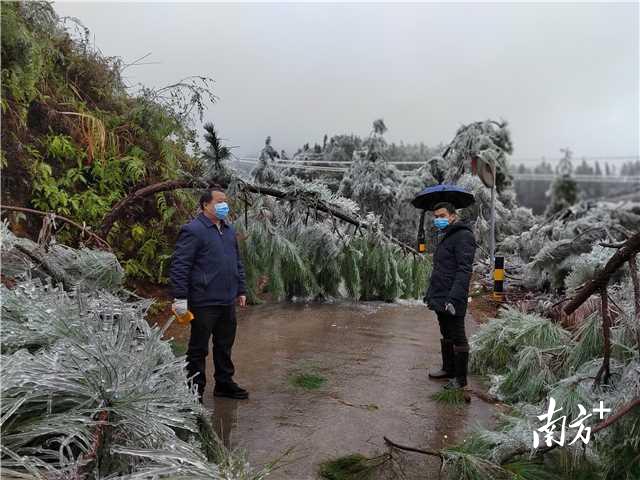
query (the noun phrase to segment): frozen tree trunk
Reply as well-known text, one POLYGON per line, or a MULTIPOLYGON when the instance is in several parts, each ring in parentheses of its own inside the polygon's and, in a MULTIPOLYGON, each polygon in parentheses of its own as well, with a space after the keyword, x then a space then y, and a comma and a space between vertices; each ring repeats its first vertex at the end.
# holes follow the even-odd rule
POLYGON ((570 315, 594 293, 601 290, 606 287, 611 276, 615 272, 640 251, 640 231, 626 241, 622 245, 615 254, 611 257, 602 270, 577 293, 572 300, 567 303, 564 308, 565 314, 570 315))
MULTIPOLYGON (((636 339, 639 352, 640 350, 640 280, 638 275, 636 253, 630 256, 628 261, 634 294, 634 315, 635 321, 636 339)), ((600 243, 601 246, 612 248, 621 248, 625 243, 618 244, 600 243)))
POLYGON ((636 254, 635 254, 630 257, 628 262, 629 264, 634 293, 634 304, 636 327, 637 342, 639 351, 640 351, 640 280, 638 275, 636 254))
POLYGON ((144 187, 133 192, 125 197, 115 204, 111 211, 104 217, 100 230, 102 237, 106 238, 111 230, 115 221, 123 215, 126 209, 138 201, 153 194, 162 192, 191 187, 196 189, 197 185, 193 181, 185 179, 183 180, 169 180, 144 187))
POLYGON ((610 362, 611 344, 610 337, 611 319, 609 310, 607 289, 605 285, 600 291, 601 299, 601 308, 603 323, 604 349, 602 365, 598 372, 594 381, 594 387, 602 383, 606 384, 609 382, 610 372, 610 362))

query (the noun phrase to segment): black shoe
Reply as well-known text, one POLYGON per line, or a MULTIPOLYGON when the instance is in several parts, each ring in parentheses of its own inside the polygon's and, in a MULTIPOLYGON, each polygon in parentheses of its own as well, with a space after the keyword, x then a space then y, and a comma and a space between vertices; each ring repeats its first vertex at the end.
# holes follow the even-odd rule
POLYGON ((431 378, 436 379, 453 378, 455 375, 454 355, 453 344, 450 340, 441 339, 441 346, 442 362, 443 366, 440 370, 432 372, 430 371, 428 375, 431 378))
POLYGON ((228 383, 216 383, 214 390, 214 397, 223 397, 235 399, 249 399, 249 392, 238 385, 234 382, 228 383))

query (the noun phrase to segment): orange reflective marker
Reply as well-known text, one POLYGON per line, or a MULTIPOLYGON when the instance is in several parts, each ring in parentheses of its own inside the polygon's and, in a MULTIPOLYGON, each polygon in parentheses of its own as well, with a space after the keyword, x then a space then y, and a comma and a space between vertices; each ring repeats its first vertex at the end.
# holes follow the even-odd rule
POLYGON ((503 300, 504 284, 504 277, 505 279, 504 270, 504 257, 495 256, 494 281, 494 286, 492 295, 494 300, 501 301, 503 300))

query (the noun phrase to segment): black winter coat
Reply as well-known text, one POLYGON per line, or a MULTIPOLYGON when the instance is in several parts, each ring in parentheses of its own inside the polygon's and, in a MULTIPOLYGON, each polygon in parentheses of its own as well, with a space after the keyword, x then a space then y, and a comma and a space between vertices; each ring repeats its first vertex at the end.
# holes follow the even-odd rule
POLYGON ((464 315, 466 311, 469 287, 476 247, 474 235, 469 225, 458 221, 445 228, 442 233, 443 237, 436 248, 433 257, 433 268, 429 286, 424 299, 430 309, 437 311, 444 311, 446 303, 451 303, 454 307, 457 315, 464 315))

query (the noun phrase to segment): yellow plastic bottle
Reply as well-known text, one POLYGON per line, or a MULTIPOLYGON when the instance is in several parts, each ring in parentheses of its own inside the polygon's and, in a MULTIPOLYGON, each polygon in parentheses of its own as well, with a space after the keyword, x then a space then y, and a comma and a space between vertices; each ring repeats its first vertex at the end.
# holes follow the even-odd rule
POLYGON ((191 313, 188 309, 186 313, 182 315, 178 315, 174 308, 173 312, 175 316, 178 323, 182 325, 186 325, 193 320, 194 317, 192 313, 191 313))

